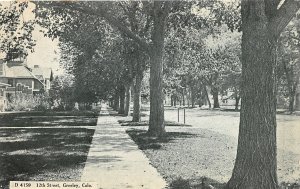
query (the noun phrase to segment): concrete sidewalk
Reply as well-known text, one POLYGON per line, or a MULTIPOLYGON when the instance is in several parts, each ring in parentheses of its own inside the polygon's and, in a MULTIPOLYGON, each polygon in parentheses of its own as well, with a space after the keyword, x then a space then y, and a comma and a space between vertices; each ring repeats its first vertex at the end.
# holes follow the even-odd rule
POLYGON ((81 181, 92 181, 98 183, 99 188, 104 189, 121 189, 125 188, 140 189, 161 189, 166 187, 167 185, 165 181, 157 171, 157 170, 150 165, 148 159, 132 140, 125 131, 126 127, 121 127, 116 118, 109 115, 109 111, 106 107, 102 107, 90 149, 82 176, 81 181))

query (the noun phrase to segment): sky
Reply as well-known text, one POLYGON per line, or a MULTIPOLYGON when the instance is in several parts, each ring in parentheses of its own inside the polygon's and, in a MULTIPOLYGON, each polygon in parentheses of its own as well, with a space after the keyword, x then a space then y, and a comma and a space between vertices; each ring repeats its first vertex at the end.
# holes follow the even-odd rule
POLYGON ((39 27, 38 25, 33 33, 33 37, 36 41, 36 45, 34 48, 34 52, 29 54, 27 58, 27 64, 29 67, 33 67, 35 65, 40 65, 40 67, 51 67, 55 75, 58 75, 63 73, 63 69, 59 67, 59 60, 60 56, 58 46, 58 39, 53 40, 47 37, 46 36, 45 38, 43 33, 39 31, 39 27))
MULTIPOLYGON (((33 32, 33 37, 35 41, 36 39, 36 45, 34 48, 34 52, 29 54, 27 58, 27 64, 29 67, 33 67, 35 65, 39 65, 42 67, 51 67, 55 75, 58 75, 63 73, 63 69, 59 67, 59 57, 60 59, 59 50, 59 45, 58 47, 59 40, 57 39, 53 40, 49 38, 44 36, 44 34, 39 30, 43 29, 38 25, 36 25, 35 29, 33 32)), ((32 11, 35 7, 34 3, 30 3, 26 11, 25 9, 24 16, 24 20, 29 20, 34 19, 34 15, 32 11)))
MULTIPOLYGON (((39 30, 43 29, 38 25, 36 25, 35 29, 33 32, 33 39, 36 40, 36 46, 34 47, 34 51, 33 53, 29 52, 29 54, 27 57, 26 62, 29 67, 33 67, 34 65, 38 65, 41 67, 47 67, 52 68, 53 71, 55 75, 58 75, 63 74, 63 70, 59 65, 59 60, 60 56, 59 51, 59 45, 58 47, 59 40, 57 39, 53 40, 49 38, 44 36, 44 34, 39 30)), ((28 8, 24 11, 23 16, 24 21, 26 21, 34 19, 34 15, 32 11, 35 7, 34 3, 29 3, 29 4, 28 8)), ((8 1, 4 1, 0 0, 2 7, 7 6, 9 6, 10 2, 8 1)))

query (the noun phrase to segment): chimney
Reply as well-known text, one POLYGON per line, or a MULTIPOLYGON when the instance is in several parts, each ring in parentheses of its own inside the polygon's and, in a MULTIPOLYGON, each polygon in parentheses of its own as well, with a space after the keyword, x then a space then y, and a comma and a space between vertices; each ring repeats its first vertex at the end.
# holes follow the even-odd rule
POLYGON ((34 65, 34 68, 39 68, 39 65, 34 65))

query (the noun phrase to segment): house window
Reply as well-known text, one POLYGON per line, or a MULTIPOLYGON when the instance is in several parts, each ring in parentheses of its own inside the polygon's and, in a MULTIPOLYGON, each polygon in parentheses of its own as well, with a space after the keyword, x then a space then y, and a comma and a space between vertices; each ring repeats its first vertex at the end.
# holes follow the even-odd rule
POLYGON ((14 87, 14 83, 13 79, 8 79, 8 84, 12 87, 14 87))

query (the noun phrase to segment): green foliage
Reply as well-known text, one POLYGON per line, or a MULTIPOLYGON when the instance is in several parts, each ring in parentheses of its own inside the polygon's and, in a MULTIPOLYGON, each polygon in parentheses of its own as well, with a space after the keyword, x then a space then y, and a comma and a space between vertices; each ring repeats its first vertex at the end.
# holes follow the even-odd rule
POLYGON ((181 96, 188 91, 191 91, 197 98, 201 98, 205 92, 204 87, 208 86, 220 92, 229 90, 234 92, 239 97, 239 93, 241 72, 241 64, 240 60, 241 52, 240 46, 241 40, 241 33, 228 31, 228 27, 224 25, 221 27, 214 27, 198 30, 191 28, 186 28, 184 31, 184 35, 178 35, 175 31, 169 33, 166 46, 165 67, 165 83, 166 93, 174 95, 178 98, 182 98, 181 96))
POLYGON ((35 46, 35 42, 32 37, 32 33, 34 29, 34 24, 35 24, 33 20, 25 20, 23 15, 24 11, 28 6, 28 2, 11 1, 9 2, 0 2, 0 53, 4 53, 6 56, 6 60, 10 60, 22 56, 27 56, 29 51, 33 52, 33 47, 35 46))
POLYGON ((300 58, 299 60, 300 52, 300 37, 300 22, 296 17, 286 28, 284 32, 282 33, 279 41, 278 60, 279 63, 277 67, 277 72, 278 82, 277 84, 279 105, 285 108, 289 106, 290 111, 294 111, 294 103, 296 90, 300 81, 300 58))
POLYGON ((60 110, 68 109, 72 109, 74 106, 74 82, 74 78, 72 75, 68 74, 63 74, 65 75, 56 76, 52 82, 51 90, 49 91, 49 95, 51 99, 52 103, 54 109, 62 109, 60 110))
MULTIPOLYGON (((142 60, 136 60, 136 54, 134 51, 139 48, 130 40, 126 36, 122 35, 101 18, 92 14, 79 12, 75 10, 71 7, 67 7, 67 11, 63 11, 60 7, 53 6, 45 8, 42 6, 38 8, 39 23, 46 28, 46 35, 52 37, 60 37, 60 46, 62 57, 60 63, 67 69, 69 73, 74 75, 74 100, 80 102, 94 102, 100 99, 108 99, 117 89, 121 85, 131 83, 133 78, 137 71, 135 68, 137 63, 142 60)), ((113 15, 121 18, 126 25, 134 27, 139 23, 143 21, 135 19, 137 23, 133 23, 132 12, 134 8, 130 3, 123 2, 117 3, 99 3, 89 2, 88 4, 82 3, 75 4, 84 7, 94 5, 93 9, 98 9, 101 5, 111 11, 115 11, 120 10, 122 14, 113 15), (107 4, 112 5, 107 7, 107 4)), ((135 11, 139 16, 141 9, 138 5, 135 11)), ((146 31, 142 31, 142 35, 146 35, 146 31)), ((142 52, 139 57, 143 59, 142 52)), ((54 5, 51 2, 46 4, 54 5)), ((144 19, 142 15, 139 19, 144 19)))
MULTIPOLYGON (((97 98, 106 98, 112 94, 120 84, 130 83, 138 72, 143 72, 147 67, 148 58, 140 48, 135 38, 131 39, 127 37, 128 33, 122 27, 129 28, 133 34, 148 42, 151 41, 151 32, 153 28, 153 2, 74 2, 70 3, 64 2, 37 2, 38 8, 37 14, 40 19, 39 23, 47 29, 46 35, 52 37, 60 37, 61 41, 61 49, 63 53, 62 62, 75 75, 75 87, 78 95, 85 91, 87 96, 94 96, 97 98), (100 18, 95 11, 101 12, 100 18), (118 68, 119 73, 114 72, 118 68), (141 69, 135 69, 141 67, 141 69)), ((172 2, 167 28, 168 32, 167 40, 165 72, 167 78, 165 86, 170 86, 174 89, 167 88, 165 92, 168 93, 176 88, 186 88, 188 83, 196 83, 199 78, 199 61, 205 52, 207 55, 209 51, 201 49, 203 45, 203 41, 194 39, 200 39, 217 30, 211 29, 216 25, 220 25, 224 23, 231 29, 236 29, 236 23, 231 25, 227 22, 226 18, 232 17, 237 18, 233 22, 237 22, 238 18, 235 11, 230 13, 235 7, 233 3, 224 3, 221 1, 214 2, 210 1, 196 2, 193 1, 189 2, 172 2), (210 13, 208 15, 203 15, 199 14, 204 10, 210 13), (206 28, 204 32, 202 28, 206 28)), ((204 70, 205 69, 201 69, 201 74, 204 70)))

